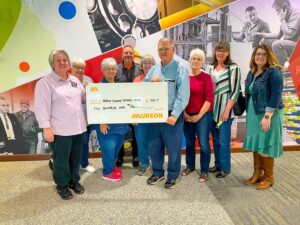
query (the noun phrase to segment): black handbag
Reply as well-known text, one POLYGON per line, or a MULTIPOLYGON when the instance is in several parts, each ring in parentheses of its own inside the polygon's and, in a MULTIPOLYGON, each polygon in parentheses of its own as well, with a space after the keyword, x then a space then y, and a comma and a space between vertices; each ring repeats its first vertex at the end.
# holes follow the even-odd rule
POLYGON ((240 92, 238 97, 233 107, 233 111, 236 116, 240 116, 245 112, 246 108, 246 102, 245 97, 244 97, 240 86, 240 92))
MULTIPOLYGON (((236 116, 240 116, 245 112, 246 108, 246 104, 245 95, 244 97, 242 91, 241 86, 241 84, 239 87, 240 90, 239 95, 232 109, 234 113, 236 116)), ((229 75, 229 79, 230 91, 231 89, 231 79, 229 75)), ((229 66, 229 72, 231 76, 230 68, 230 64, 229 66)))

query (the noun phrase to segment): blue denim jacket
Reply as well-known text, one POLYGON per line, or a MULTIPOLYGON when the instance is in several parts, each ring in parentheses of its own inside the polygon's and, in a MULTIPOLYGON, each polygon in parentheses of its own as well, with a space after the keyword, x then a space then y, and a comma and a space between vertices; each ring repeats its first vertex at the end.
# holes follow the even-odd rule
MULTIPOLYGON (((270 68, 266 70, 261 74, 259 74, 254 82, 253 89, 253 95, 252 95, 254 107, 256 114, 259 114, 267 112, 274 112, 278 109, 282 109, 284 106, 282 99, 283 85, 283 79, 282 72, 277 68, 270 68)), ((254 74, 251 72, 249 72, 246 79, 245 83, 246 105, 249 97, 249 87, 254 78, 254 74)))
MULTIPOLYGON (((119 124, 115 123, 117 124, 108 124, 109 128, 108 130, 108 134, 113 134, 111 133, 116 134, 124 135, 126 134, 130 131, 129 124, 119 124)), ((108 83, 107 79, 104 77, 101 83, 108 83)))

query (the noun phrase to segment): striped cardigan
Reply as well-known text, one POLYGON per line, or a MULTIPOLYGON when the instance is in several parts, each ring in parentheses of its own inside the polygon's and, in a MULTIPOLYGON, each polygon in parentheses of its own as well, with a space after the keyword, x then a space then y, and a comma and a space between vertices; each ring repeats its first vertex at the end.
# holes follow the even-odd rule
MULTIPOLYGON (((211 74, 214 85, 214 102, 213 117, 214 121, 218 122, 225 109, 226 106, 229 99, 236 101, 239 95, 240 90, 241 76, 241 72, 239 67, 235 64, 230 64, 232 65, 228 65, 224 71, 217 74, 214 69, 215 69, 213 65, 205 65, 204 70, 211 74)), ((229 118, 234 118, 234 114, 232 110, 230 112, 229 118)))

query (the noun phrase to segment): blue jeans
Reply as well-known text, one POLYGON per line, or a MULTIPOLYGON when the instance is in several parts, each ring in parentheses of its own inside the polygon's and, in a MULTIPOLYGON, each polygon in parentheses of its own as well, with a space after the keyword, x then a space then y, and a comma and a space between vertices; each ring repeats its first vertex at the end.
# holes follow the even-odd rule
POLYGON ((203 115, 203 117, 196 123, 185 122, 184 125, 184 133, 186 140, 186 167, 189 168, 194 169, 195 167, 195 135, 197 135, 201 153, 200 156, 200 160, 201 172, 208 173, 209 171, 210 156, 210 151, 209 136, 211 129, 213 119, 213 115, 212 112, 208 112, 203 115))
POLYGON ((182 143, 183 131, 183 112, 178 118, 174 126, 169 125, 166 123, 155 123, 149 124, 149 132, 147 132, 148 140, 148 149, 152 164, 153 176, 163 176, 164 174, 163 163, 164 165, 164 158, 165 146, 168 153, 168 179, 177 179, 179 175, 181 166, 181 152, 182 148, 181 147, 182 143))
POLYGON ((233 119, 229 119, 226 121, 224 121, 222 125, 218 128, 216 128, 217 123, 213 120, 211 131, 213 137, 213 141, 215 158, 215 166, 225 172, 230 172, 231 168, 231 154, 230 150, 231 134, 231 124, 232 126, 233 119))
POLYGON ((89 164, 88 158, 89 154, 89 141, 90 135, 92 131, 92 130, 96 130, 98 139, 99 139, 100 133, 100 128, 99 124, 94 124, 87 126, 87 130, 83 135, 83 149, 81 161, 81 167, 84 168, 88 166, 89 164))
POLYGON ((147 168, 149 165, 149 155, 147 147, 147 138, 148 138, 146 134, 147 134, 148 124, 145 124, 141 123, 134 126, 135 134, 136 139, 138 148, 138 157, 140 162, 140 166, 143 168, 147 168))
POLYGON ((119 153, 119 151, 124 141, 125 135, 123 134, 118 134, 112 133, 104 134, 100 132, 99 139, 100 146, 101 150, 103 167, 103 175, 107 175, 112 173, 115 166, 115 161, 119 153))

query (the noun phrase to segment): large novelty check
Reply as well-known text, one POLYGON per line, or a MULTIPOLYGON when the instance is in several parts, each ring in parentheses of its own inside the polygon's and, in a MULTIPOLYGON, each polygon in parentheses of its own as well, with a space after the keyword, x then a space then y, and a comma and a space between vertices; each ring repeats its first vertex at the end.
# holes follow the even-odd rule
POLYGON ((148 83, 108 83, 90 84, 86 87, 87 115, 89 124, 114 123, 138 123, 161 122, 165 122, 168 116, 168 87, 166 82, 150 82, 148 83))

